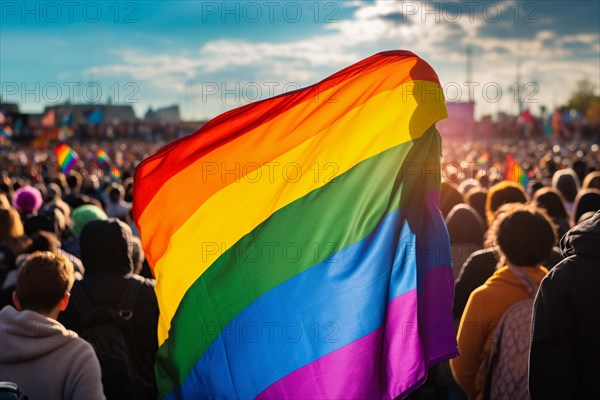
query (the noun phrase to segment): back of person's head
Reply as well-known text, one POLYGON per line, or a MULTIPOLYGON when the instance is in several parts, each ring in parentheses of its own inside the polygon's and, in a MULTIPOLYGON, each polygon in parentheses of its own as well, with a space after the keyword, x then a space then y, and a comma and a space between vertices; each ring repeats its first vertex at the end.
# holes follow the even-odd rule
POLYGON ((463 197, 471 190, 477 188, 481 188, 480 182, 474 179, 466 179, 459 184, 458 187, 459 192, 463 195, 463 197))
POLYGON ((5 240, 14 239, 18 239, 24 235, 24 228, 19 214, 17 210, 13 208, 0 208, 0 241, 5 240))
POLYGON ((60 254, 49 252, 35 252, 29 256, 18 275, 15 293, 22 309, 30 310, 42 313, 47 313, 53 310, 70 291, 74 282, 74 271, 73 266, 67 258, 60 254))
POLYGON ((62 191, 59 185, 55 183, 49 183, 47 187, 46 196, 46 201, 51 201, 62 198, 62 191))
POLYGON ((478 214, 477 211, 470 206, 465 204, 457 205, 451 210, 446 219, 446 223, 450 238, 451 244, 475 244, 482 245, 483 243, 485 230, 482 219, 478 214))
POLYGON ((476 210, 481 218, 483 219, 484 225, 486 225, 486 213, 485 211, 487 195, 487 189, 483 188, 473 188, 466 194, 465 198, 465 202, 476 210))
POLYGON ((595 212, 600 210, 600 190, 596 189, 587 189, 579 192, 576 198, 574 203, 573 216, 573 225, 577 224, 582 215, 586 214, 588 212, 595 212))
POLYGON ((87 194, 92 195, 98 192, 98 191, 100 187, 100 183, 99 178, 95 175, 87 175, 83 181, 82 186, 82 190, 87 194))
POLYGON ((132 233, 130 227, 123 222, 117 219, 108 219, 106 220, 97 220, 87 223, 82 232, 80 238, 81 258, 86 270, 86 276, 93 274, 102 273, 127 274, 133 272, 132 247, 132 233))
POLYGON ((32 240, 28 247, 25 249, 25 253, 33 253, 37 251, 46 251, 50 252, 55 253, 60 249, 60 242, 54 234, 50 232, 44 231, 39 231, 32 235, 31 238, 32 240))
POLYGON ((36 233, 42 231, 47 232, 56 233, 56 228, 52 220, 46 215, 37 215, 25 219, 24 224, 24 228, 26 236, 32 237, 36 233))
POLYGON ((444 217, 445 218, 454 206, 463 202, 463 198, 461 194, 458 190, 456 184, 449 182, 442 182, 440 190, 440 209, 444 217))
POLYGON ((24 186, 14 192, 13 197, 13 204, 15 209, 20 212, 25 213, 32 213, 37 211, 42 206, 43 202, 43 197, 41 192, 36 188, 32 186, 24 186))
POLYGON ((486 188, 488 187, 490 182, 489 177, 485 170, 480 170, 476 175, 475 179, 480 183, 481 187, 486 188))
POLYGON ((542 264, 548 259, 557 240, 556 227, 544 210, 531 205, 512 204, 506 206, 493 223, 488 233, 488 239, 493 240, 501 255, 502 260, 514 266, 521 267, 534 267, 542 264))
POLYGON ((562 169, 557 171, 553 176, 552 181, 552 187, 560 191, 567 202, 573 203, 578 192, 580 188, 579 179, 576 174, 572 169, 562 169))
POLYGON ((81 188, 83 179, 80 173, 76 171, 72 170, 66 178, 66 181, 68 186, 70 190, 78 190, 81 188))
POLYGON ((533 180, 528 183, 527 188, 527 192, 531 198, 540 190, 544 188, 544 186, 542 182, 535 180, 533 180))
POLYGON ((583 182, 582 189, 599 189, 600 191, 600 171, 593 171, 588 174, 585 178, 583 182))
POLYGON ((539 207, 544 209, 555 222, 561 219, 569 218, 567 212, 562 194, 557 190, 553 188, 543 188, 536 192, 533 198, 532 203, 539 207))
POLYGON ((122 200, 123 200, 125 193, 125 192, 122 186, 118 184, 113 184, 111 189, 109 193, 110 201, 113 203, 117 203, 122 200))
POLYGON ((61 208, 57 206, 53 206, 46 209, 41 210, 38 214, 47 218, 51 221, 54 227, 54 233, 59 235, 66 229, 67 225, 67 221, 66 217, 61 208))
POLYGON ((108 218, 106 214, 103 210, 96 206, 92 205, 82 205, 74 210, 71 217, 72 221, 71 230, 75 236, 79 237, 87 224, 92 221, 99 220, 105 220, 108 218))
POLYGON ((578 178, 579 182, 583 182, 584 179, 586 174, 587 168, 587 166, 585 162, 581 160, 577 160, 573 163, 572 168, 575 172, 578 178))
POLYGON ((527 198, 524 189, 517 183, 510 181, 503 181, 496 184, 489 189, 486 200, 486 214, 488 221, 488 225, 492 223, 494 219, 494 214, 502 205, 512 203, 527 203, 527 198))

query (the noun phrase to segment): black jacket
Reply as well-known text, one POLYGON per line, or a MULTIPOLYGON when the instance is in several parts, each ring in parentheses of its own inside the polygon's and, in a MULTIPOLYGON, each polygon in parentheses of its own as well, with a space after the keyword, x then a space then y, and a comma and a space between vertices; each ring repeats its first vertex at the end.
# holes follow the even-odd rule
MULTIPOLYGON (((140 354, 145 377, 149 382, 155 382, 154 373, 154 363, 158 345, 157 333, 158 313, 158 306, 154 290, 154 281, 133 274, 133 265, 131 255, 131 230, 126 224, 115 219, 110 219, 106 221, 94 221, 87 224, 81 233, 81 258, 85 268, 84 280, 76 282, 71 292, 71 302, 76 301, 76 297, 84 291, 93 305, 104 305, 117 308, 128 280, 135 280, 140 286, 133 309, 133 316, 130 321, 139 345, 138 352, 140 354)), ((59 316, 59 321, 68 328, 80 333, 82 318, 78 313, 78 308, 71 305, 59 316)))
POLYGON ((600 394, 599 384, 600 374, 600 210, 594 216, 571 229, 561 240, 561 251, 566 258, 554 268, 542 282, 534 305, 532 343, 530 357, 529 387, 532 400, 541 399, 597 399, 600 394))

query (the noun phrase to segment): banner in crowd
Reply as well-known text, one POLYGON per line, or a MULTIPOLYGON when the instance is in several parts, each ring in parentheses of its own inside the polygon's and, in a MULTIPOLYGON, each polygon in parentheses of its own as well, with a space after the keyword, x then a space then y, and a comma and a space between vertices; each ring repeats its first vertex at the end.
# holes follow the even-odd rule
POLYGON ((141 163, 135 173, 134 216, 140 230, 145 252, 157 280, 156 291, 160 309, 157 381, 163 398, 392 398, 409 392, 424 380, 429 367, 457 354, 452 315, 453 281, 448 234, 439 207, 441 138, 434 124, 448 115, 437 75, 427 63, 408 51, 391 51, 372 56, 337 73, 312 86, 232 110, 210 121, 194 134, 169 145, 141 163))

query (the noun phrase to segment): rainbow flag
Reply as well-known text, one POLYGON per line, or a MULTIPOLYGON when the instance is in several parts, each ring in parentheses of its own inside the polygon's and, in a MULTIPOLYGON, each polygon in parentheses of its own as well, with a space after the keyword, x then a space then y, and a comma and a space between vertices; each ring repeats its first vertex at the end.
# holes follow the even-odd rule
POLYGON ((437 75, 427 63, 408 51, 391 51, 372 56, 333 75, 312 86, 232 110, 207 123, 194 134, 170 144, 140 164, 135 174, 134 215, 157 283, 155 288, 160 310, 156 374, 162 398, 391 398, 409 393, 423 382, 431 365, 457 355, 452 313, 453 281, 448 234, 439 207, 441 138, 434 124, 448 115, 437 75))
POLYGON ((57 161, 62 171, 66 174, 76 165, 79 160, 78 154, 68 145, 63 143, 58 146, 56 150, 57 161))
POLYGON ((109 166, 110 164, 110 158, 106 152, 101 148, 99 148, 96 153, 98 164, 101 168, 105 168, 109 166))
MULTIPOLYGON (((13 131, 11 127, 7 125, 5 126, 0 125, 0 145, 4 146, 8 146, 11 142, 13 131)), ((1 112, 0 115, 2 115, 1 112)))
POLYGON ((486 151, 480 155, 477 160, 477 162, 480 166, 484 166, 489 162, 490 158, 489 152, 487 151, 486 151))
POLYGON ((112 166, 110 169, 110 177, 112 181, 116 182, 120 180, 121 178, 121 170, 116 166, 112 166))
POLYGON ((515 159, 511 154, 506 154, 504 163, 505 167, 504 180, 515 182, 519 184, 526 189, 531 179, 530 178, 522 167, 515 159))

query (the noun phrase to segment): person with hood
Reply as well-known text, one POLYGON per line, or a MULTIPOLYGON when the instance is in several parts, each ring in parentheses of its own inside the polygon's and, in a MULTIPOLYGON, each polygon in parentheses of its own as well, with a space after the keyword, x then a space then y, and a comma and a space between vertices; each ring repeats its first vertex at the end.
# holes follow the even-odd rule
POLYGON ((72 236, 63 241, 62 248, 67 252, 78 258, 81 258, 80 235, 87 223, 97 220, 106 220, 108 217, 102 209, 94 205, 88 204, 79 207, 73 211, 72 218, 72 223, 70 228, 72 236))
POLYGON ((565 259, 554 268, 542 282, 535 301, 534 308, 529 373, 529 391, 532 400, 543 399, 587 399, 598 398, 598 379, 600 372, 600 291, 600 210, 591 218, 572 228, 561 240, 560 247, 565 259))
POLYGON ((19 275, 16 288, 12 295, 15 306, 6 306, 0 312, 0 381, 8 381, 17 384, 19 388, 30 400, 61 399, 104 399, 100 366, 92 346, 57 321, 59 313, 65 310, 69 302, 71 288, 74 281, 73 266, 63 255, 47 252, 35 252, 28 258, 19 275))
POLYGON ((581 218, 585 213, 591 212, 595 213, 596 211, 600 210, 600 190, 596 189, 586 189, 580 191, 577 196, 575 200, 573 214, 573 226, 583 221, 581 218))
POLYGON ((582 189, 599 189, 600 191, 600 171, 591 171, 585 178, 582 185, 582 189))
POLYGON ((560 192, 566 201, 567 211, 572 214, 573 211, 575 199, 580 189, 580 184, 579 179, 574 170, 568 168, 566 169, 562 169, 555 172, 552 178, 552 187, 560 192))
POLYGON ((570 228, 569 216, 567 212, 564 199, 561 193, 555 189, 547 187, 541 189, 536 192, 531 203, 546 210, 549 215, 557 226, 558 232, 558 237, 561 238, 570 228))
MULTIPOLYGON (((82 298, 88 299, 92 306, 104 306, 114 309, 118 308, 122 297, 128 285, 138 285, 137 295, 133 304, 131 317, 128 321, 134 334, 137 345, 134 352, 140 357, 138 361, 144 380, 153 386, 148 389, 156 394, 154 371, 154 362, 158 346, 157 329, 159 311, 154 289, 154 281, 140 276, 133 273, 134 265, 132 258, 132 234, 128 225, 117 219, 89 221, 82 230, 80 239, 81 249, 81 258, 86 271, 83 280, 76 282, 71 292, 72 304, 84 304, 82 298)), ((82 334, 83 323, 93 310, 82 311, 80 307, 73 306, 61 315, 60 321, 68 328, 82 334)))
POLYGON ((446 221, 450 239, 452 260, 454 267, 454 274, 456 280, 464 263, 471 254, 476 251, 482 249, 483 245, 485 232, 483 222, 475 209, 465 204, 459 204, 454 207, 447 216, 446 221))
MULTIPOLYGON (((492 349, 495 330, 507 310, 513 305, 530 297, 530 286, 537 286, 548 272, 543 265, 550 255, 556 239, 556 228, 544 210, 530 205, 514 204, 499 216, 490 228, 491 235, 498 246, 503 267, 498 270, 480 287, 471 294, 460 322, 457 339, 461 355, 450 361, 452 371, 457 383, 466 393, 469 399, 481 399, 483 395, 485 376, 491 371, 481 370, 492 349)), ((528 373, 524 372, 521 378, 526 382, 528 373)), ((528 340, 528 332, 524 332, 527 337, 518 339, 528 340)))

